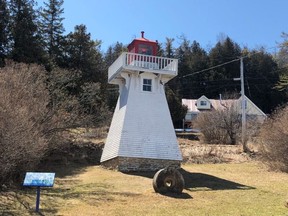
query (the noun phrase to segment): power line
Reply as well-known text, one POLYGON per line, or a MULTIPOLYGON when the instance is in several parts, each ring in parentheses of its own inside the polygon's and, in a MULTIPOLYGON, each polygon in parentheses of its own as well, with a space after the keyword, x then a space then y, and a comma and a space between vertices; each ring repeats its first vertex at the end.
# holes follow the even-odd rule
MULTIPOLYGON (((218 65, 205 69, 198 71, 185 75, 179 78, 183 78, 195 75, 196 74, 197 74, 208 71, 212 69, 216 68, 232 63, 240 60, 240 58, 239 58, 232 60, 218 65)), ((260 53, 268 49, 276 48, 274 47, 269 47, 271 48, 267 48, 263 50, 254 51, 254 53, 251 52, 247 55, 241 58, 247 58, 260 53)))
POLYGON ((238 58, 236 59, 235 59, 231 61, 220 64, 206 69, 202 70, 189 74, 183 76, 180 78, 184 78, 189 76, 193 76, 193 75, 208 71, 209 70, 223 66, 229 64, 233 62, 239 61, 240 59, 238 58))

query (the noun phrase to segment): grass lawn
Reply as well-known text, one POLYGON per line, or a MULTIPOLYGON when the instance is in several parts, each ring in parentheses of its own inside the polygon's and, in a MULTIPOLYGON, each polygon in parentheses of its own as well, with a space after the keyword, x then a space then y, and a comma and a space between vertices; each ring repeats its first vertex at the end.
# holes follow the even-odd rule
MULTIPOLYGON (((120 172, 104 169, 99 166, 77 167, 66 166, 56 169, 56 179, 54 187, 41 190, 40 215, 81 215, 85 216, 94 215, 126 215, 165 215, 226 216, 263 216, 288 216, 288 208, 283 205, 288 198, 288 174, 272 172, 268 172, 264 167, 255 162, 233 164, 184 164, 181 171, 185 180, 185 189, 181 195, 161 195, 154 192, 152 185, 153 173, 139 174, 125 174, 120 172)), ((8 192, 0 197, 0 215, 38 215, 34 212, 35 206, 36 190, 31 188, 26 188, 17 192, 8 192)))

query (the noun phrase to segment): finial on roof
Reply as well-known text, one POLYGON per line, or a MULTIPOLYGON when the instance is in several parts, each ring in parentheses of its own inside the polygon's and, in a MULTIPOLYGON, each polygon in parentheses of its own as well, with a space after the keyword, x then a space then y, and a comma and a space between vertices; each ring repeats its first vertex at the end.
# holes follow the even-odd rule
POLYGON ((141 31, 141 37, 144 38, 144 31, 141 31))

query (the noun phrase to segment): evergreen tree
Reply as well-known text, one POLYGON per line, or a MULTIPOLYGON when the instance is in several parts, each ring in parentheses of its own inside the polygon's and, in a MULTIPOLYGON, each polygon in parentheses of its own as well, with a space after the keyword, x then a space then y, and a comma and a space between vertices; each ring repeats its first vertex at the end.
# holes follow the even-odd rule
POLYGON ((91 40, 91 36, 90 33, 87 33, 87 29, 85 25, 76 25, 73 34, 72 32, 67 35, 66 39, 65 54, 66 52, 65 61, 65 67, 82 71, 82 82, 102 82, 100 83, 106 82, 107 75, 103 71, 103 59, 100 50, 101 41, 97 41, 91 40))
POLYGON ((279 81, 279 70, 278 66, 276 62, 271 54, 266 52, 263 48, 259 50, 253 50, 249 52, 247 58, 244 58, 244 69, 245 89, 245 93, 260 109, 266 113, 271 113, 277 106, 283 102, 283 95, 281 92, 277 92, 274 87, 279 81))
POLYGON ((8 57, 7 56, 9 52, 9 33, 10 35, 9 28, 9 13, 8 9, 7 2, 6 0, 0 0, 0 67, 3 67, 4 65, 4 59, 8 57))
POLYGON ((41 29, 42 35, 44 39, 45 48, 48 53, 49 57, 49 60, 53 62, 59 63, 60 59, 60 57, 62 54, 61 49, 63 45, 63 35, 64 29, 62 21, 65 19, 62 16, 63 12, 64 14, 64 10, 62 7, 64 0, 49 0, 48 3, 44 2, 45 7, 44 8, 41 12, 41 18, 42 16, 40 27, 41 25, 41 29))
POLYGON ((208 68, 209 60, 207 53, 200 45, 198 42, 194 41, 193 42, 189 48, 189 53, 190 54, 185 57, 185 63, 188 73, 182 73, 186 75, 184 75, 181 80, 182 84, 182 93, 183 97, 188 98, 197 98, 203 95, 207 95, 206 88, 206 81, 207 83, 209 77, 209 73, 197 73, 200 71, 204 69, 208 68))
POLYGON ((20 62, 31 63, 35 63, 44 64, 44 51, 42 45, 42 41, 39 30, 37 24, 37 19, 36 12, 33 7, 34 7, 34 0, 10 0, 10 4, 12 25, 11 27, 13 43, 11 57, 15 61, 20 62))
POLYGON ((208 73, 204 73, 198 74, 197 72, 202 70, 208 68, 209 59, 206 51, 202 48, 198 42, 194 41, 190 45, 190 43, 186 38, 182 38, 183 40, 180 46, 176 52, 176 57, 179 59, 178 76, 179 83, 178 84, 180 88, 179 90, 181 93, 182 97, 187 98, 197 98, 204 94, 206 94, 205 89, 205 83, 208 77, 208 73))
MULTIPOLYGON (((233 78, 240 76, 240 68, 239 61, 237 61, 212 69, 209 73, 209 82, 206 82, 206 90, 209 94, 205 95, 209 98, 218 98, 219 94, 224 92, 231 93, 236 91, 240 91, 240 84, 233 82, 233 78)), ((216 66, 236 59, 241 56, 241 49, 239 45, 228 37, 225 39, 223 39, 216 44, 214 48, 213 47, 209 53, 210 67, 216 66)))
MULTIPOLYGON (((113 63, 121 54, 123 52, 127 52, 127 46, 126 46, 119 42, 117 42, 113 45, 109 46, 105 54, 104 60, 105 64, 104 73, 106 73, 107 75, 108 69, 113 63)), ((114 109, 116 105, 119 93, 118 87, 114 85, 110 84, 108 84, 107 80, 104 80, 104 83, 102 83, 106 91, 105 92, 107 104, 110 110, 114 110, 114 109)))
POLYGON ((166 37, 165 50, 165 56, 169 58, 174 58, 174 51, 173 46, 174 38, 170 38, 166 37))
POLYGON ((183 119, 184 119, 187 112, 187 107, 182 105, 181 97, 171 89, 170 90, 169 86, 165 86, 165 90, 167 101, 169 108, 172 120, 175 128, 182 128, 183 126, 183 119))
POLYGON ((105 54, 105 59, 104 57, 105 64, 107 68, 104 68, 108 70, 108 67, 112 65, 115 60, 120 56, 122 52, 127 52, 127 46, 125 46, 121 43, 119 42, 117 42, 113 45, 109 46, 105 54))
MULTIPOLYGON (((175 56, 178 60, 178 76, 171 80, 170 80, 168 84, 167 84, 172 91, 177 92, 177 94, 181 93, 183 89, 182 80, 183 75, 185 75, 191 72, 189 69, 187 62, 186 63, 187 58, 190 54, 189 45, 190 47, 190 41, 187 40, 185 36, 181 36, 182 43, 181 43, 180 47, 176 49, 175 56)), ((163 49, 167 52, 165 53, 168 54, 167 51, 168 51, 172 48, 168 46, 170 46, 169 41, 166 41, 166 47, 163 49)))
POLYGON ((96 124, 108 119, 109 111, 106 104, 106 93, 105 88, 107 84, 107 72, 103 70, 105 66, 103 59, 100 49, 101 41, 95 41, 91 39, 90 33, 87 33, 87 29, 85 25, 76 25, 74 32, 69 33, 66 37, 65 54, 65 62, 64 66, 70 70, 73 69, 81 72, 81 77, 76 81, 74 86, 69 90, 69 94, 75 96, 79 102, 81 106, 83 111, 87 114, 93 116, 94 122, 96 124))

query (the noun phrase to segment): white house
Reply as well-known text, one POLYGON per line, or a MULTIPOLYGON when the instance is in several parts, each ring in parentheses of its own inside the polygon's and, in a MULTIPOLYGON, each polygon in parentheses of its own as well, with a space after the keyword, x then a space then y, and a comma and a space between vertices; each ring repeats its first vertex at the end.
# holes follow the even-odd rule
MULTIPOLYGON (((241 114, 241 106, 242 96, 238 99, 230 99, 226 100, 218 99, 209 99, 205 96, 204 95, 197 99, 182 99, 182 104, 186 106, 187 106, 188 110, 184 120, 186 127, 193 127, 193 120, 195 120, 198 115, 202 112, 216 110, 222 110, 233 105, 237 107, 238 112, 241 114)), ((256 119, 260 121, 264 121, 267 117, 265 113, 258 107, 246 96, 245 97, 245 107, 247 119, 256 119)))

